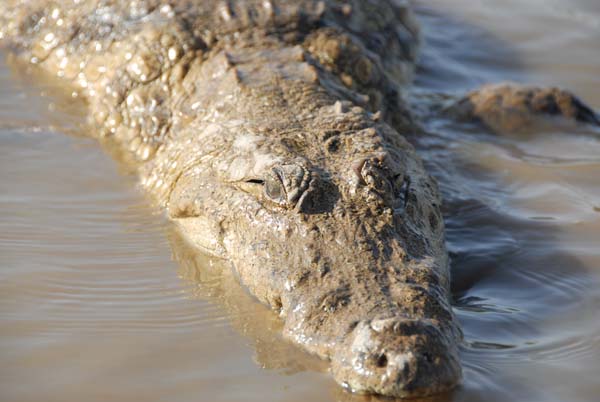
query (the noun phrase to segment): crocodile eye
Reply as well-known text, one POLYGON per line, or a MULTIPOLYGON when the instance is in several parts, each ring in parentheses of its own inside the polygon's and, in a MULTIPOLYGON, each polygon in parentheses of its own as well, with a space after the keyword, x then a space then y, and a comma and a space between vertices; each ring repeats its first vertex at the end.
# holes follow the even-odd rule
POLYGON ((265 187, 264 188, 265 193, 271 200, 276 202, 281 203, 285 202, 283 185, 282 180, 274 169, 269 176, 268 174, 264 183, 265 187))
POLYGON ((375 155, 358 160, 353 163, 353 168, 359 180, 358 184, 363 185, 375 192, 386 197, 392 194, 392 186, 393 184, 390 179, 391 173, 385 162, 386 154, 380 153, 375 155))
POLYGON ((294 207, 305 191, 308 189, 311 176, 305 168, 297 164, 283 164, 273 167, 266 175, 264 181, 264 193, 267 198, 279 205, 290 208, 294 207))
POLYGON ((381 161, 368 159, 364 161, 360 173, 362 179, 366 185, 375 190, 381 193, 387 194, 391 192, 391 184, 384 172, 378 164, 381 161))
POLYGON ((380 199, 396 211, 400 211, 404 209, 409 197, 410 187, 410 177, 402 173, 393 173, 401 170, 400 166, 394 164, 393 161, 386 161, 386 154, 383 153, 355 161, 353 167, 355 174, 358 179, 357 186, 363 186, 367 188, 370 199, 380 199))

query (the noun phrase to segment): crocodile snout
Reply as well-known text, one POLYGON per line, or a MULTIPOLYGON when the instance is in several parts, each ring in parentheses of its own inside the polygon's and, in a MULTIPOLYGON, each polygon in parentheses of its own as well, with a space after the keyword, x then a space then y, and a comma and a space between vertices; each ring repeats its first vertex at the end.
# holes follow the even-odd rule
POLYGON ((462 375, 456 349, 444 333, 432 322, 425 320, 414 320, 402 318, 388 318, 359 322, 349 336, 348 341, 333 357, 332 370, 337 381, 355 392, 364 393, 375 393, 399 397, 408 397, 423 396, 440 392, 453 388, 461 379, 462 375))

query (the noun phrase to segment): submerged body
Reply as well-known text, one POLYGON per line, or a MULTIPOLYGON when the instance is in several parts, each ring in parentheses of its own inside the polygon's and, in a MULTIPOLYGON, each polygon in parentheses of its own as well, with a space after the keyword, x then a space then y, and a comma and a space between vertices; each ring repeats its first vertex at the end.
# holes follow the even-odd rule
POLYGON ((471 122, 479 122, 492 131, 498 133, 516 133, 533 132, 560 126, 572 128, 578 125, 584 125, 588 128, 600 127, 600 117, 591 108, 570 92, 556 88, 544 88, 507 83, 486 85, 468 94, 447 109, 447 113, 460 120, 471 122))

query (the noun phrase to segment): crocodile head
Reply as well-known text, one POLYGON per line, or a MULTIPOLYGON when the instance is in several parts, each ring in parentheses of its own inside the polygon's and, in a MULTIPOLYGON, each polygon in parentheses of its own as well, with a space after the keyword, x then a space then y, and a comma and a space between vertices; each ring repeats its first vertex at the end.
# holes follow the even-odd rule
POLYGON ((339 383, 354 391, 405 397, 436 393, 453 387, 461 378, 456 345, 460 335, 449 302, 448 264, 436 185, 425 172, 412 147, 391 128, 363 109, 338 103, 318 109, 302 128, 304 137, 299 137, 298 132, 264 135, 235 121, 232 127, 209 125, 202 128, 207 143, 219 143, 217 155, 198 159, 180 174, 170 193, 169 212, 187 238, 198 247, 230 260, 242 283, 260 300, 275 309, 284 320, 284 335, 313 353, 332 361, 332 373, 339 383))

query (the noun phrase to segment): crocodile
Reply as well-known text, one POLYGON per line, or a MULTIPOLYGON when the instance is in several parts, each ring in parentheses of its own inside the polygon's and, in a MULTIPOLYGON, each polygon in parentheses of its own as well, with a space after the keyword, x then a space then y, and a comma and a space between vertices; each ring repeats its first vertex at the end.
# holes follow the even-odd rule
MULTIPOLYGON (((253 296, 276 311, 283 321, 283 336, 310 353, 329 361, 333 378, 349 391, 399 397, 419 397, 450 390, 461 382, 462 370, 457 352, 463 334, 451 308, 449 263, 437 186, 405 136, 421 132, 402 93, 412 78, 420 44, 419 29, 408 2, 401 0, 337 1, 291 0, 133 0, 125 3, 117 0, 4 0, 0 6, 0 38, 15 56, 64 81, 87 102, 93 135, 118 146, 137 171, 142 185, 193 247, 230 262, 238 279, 253 296)), ((517 90, 496 87, 473 92, 450 108, 456 116, 483 122, 498 129, 510 102, 502 102, 517 90)), ((553 103, 522 102, 522 113, 577 113, 556 107, 557 91, 553 103)))
POLYGON ((240 282, 259 300, 274 309, 283 321, 283 335, 305 350, 329 361, 334 380, 351 391, 401 397, 422 396, 449 390, 462 380, 457 348, 462 335, 450 303, 450 278, 438 189, 411 145, 397 130, 414 131, 410 113, 402 97, 402 87, 410 81, 418 53, 419 31, 408 4, 401 1, 256 1, 76 0, 70 1, 4 0, 0 6, 0 37, 16 56, 65 81, 87 102, 94 134, 101 139, 109 139, 130 155, 142 185, 195 248, 230 261, 240 282))

